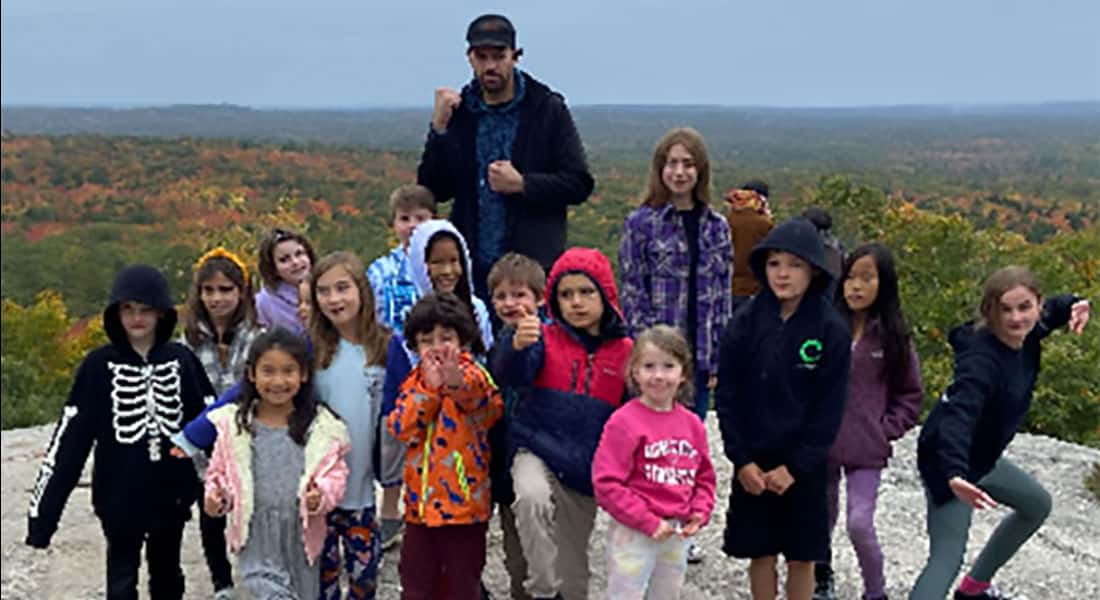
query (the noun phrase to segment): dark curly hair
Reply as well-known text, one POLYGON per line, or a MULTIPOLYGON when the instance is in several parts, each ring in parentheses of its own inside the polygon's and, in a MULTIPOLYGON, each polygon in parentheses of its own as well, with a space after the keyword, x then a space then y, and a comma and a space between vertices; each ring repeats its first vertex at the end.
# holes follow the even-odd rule
POLYGON ((454 293, 445 292, 430 294, 422 298, 413 306, 406 319, 404 327, 405 344, 410 350, 417 351, 416 336, 430 333, 438 326, 455 330, 463 347, 467 347, 475 354, 484 354, 486 350, 474 315, 468 306, 454 293))

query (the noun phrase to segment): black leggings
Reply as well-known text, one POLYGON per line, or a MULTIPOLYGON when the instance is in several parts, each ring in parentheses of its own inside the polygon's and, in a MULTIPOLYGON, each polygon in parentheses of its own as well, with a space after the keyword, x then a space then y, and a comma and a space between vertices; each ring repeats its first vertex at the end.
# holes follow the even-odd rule
POLYGON ((202 545, 206 562, 210 572, 214 590, 218 591, 233 586, 231 565, 228 557, 225 533, 226 525, 226 517, 211 517, 201 510, 199 522, 202 545))

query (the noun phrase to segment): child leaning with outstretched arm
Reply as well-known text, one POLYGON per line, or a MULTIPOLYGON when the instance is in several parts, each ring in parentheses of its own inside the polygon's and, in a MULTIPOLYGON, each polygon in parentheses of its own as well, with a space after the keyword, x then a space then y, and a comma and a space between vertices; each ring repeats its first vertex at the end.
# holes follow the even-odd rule
POLYGON ((350 446, 346 427, 330 410, 318 404, 312 389, 312 370, 306 344, 301 338, 279 327, 256 340, 249 355, 247 373, 237 402, 212 411, 208 417, 219 431, 206 475, 204 511, 211 516, 228 517, 228 545, 238 555, 242 586, 252 598, 315 598, 320 588, 320 571, 317 563, 326 535, 326 516, 343 498, 348 472, 344 456, 350 446))
POLYGON ((996 529, 953 594, 955 599, 1009 599, 990 583, 995 574, 1042 525, 1053 506, 1049 493, 1030 475, 1002 455, 1027 415, 1040 367, 1041 341, 1055 330, 1067 325, 1069 330, 1080 335, 1090 318, 1089 301, 1073 295, 1054 296, 1044 300, 1036 277, 1025 267, 1011 266, 995 271, 986 282, 976 322, 957 326, 948 337, 955 352, 954 379, 924 422, 918 443, 918 466, 928 499, 927 520, 930 548, 929 558, 910 595, 911 600, 943 600, 963 561, 973 509, 982 510, 1004 504, 1012 509, 996 529))
POLYGON ((686 571, 690 539, 709 521, 715 498, 716 475, 710 459, 705 427, 688 407, 692 401, 692 356, 686 340, 676 329, 664 324, 643 331, 636 339, 627 371, 632 387, 641 395, 616 411, 606 423, 593 463, 593 483, 597 504, 613 517, 607 533, 608 599, 620 600, 651 598, 677 599, 686 571))
POLYGON ((395 437, 408 445, 404 471, 406 494, 406 531, 401 547, 400 576, 404 600, 433 600, 439 598, 477 600, 481 594, 480 579, 485 560, 486 535, 492 508, 491 501, 489 430, 504 409, 499 392, 485 369, 476 362, 468 346, 480 336, 469 308, 452 293, 426 295, 412 308, 404 330, 420 359, 402 385, 396 406, 387 419, 387 426, 395 437))

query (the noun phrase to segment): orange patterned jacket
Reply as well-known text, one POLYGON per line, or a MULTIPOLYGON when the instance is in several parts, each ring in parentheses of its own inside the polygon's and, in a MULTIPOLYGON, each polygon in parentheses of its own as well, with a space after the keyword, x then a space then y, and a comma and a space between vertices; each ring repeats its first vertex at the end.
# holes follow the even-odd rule
POLYGON ((491 516, 490 449, 488 438, 489 429, 503 414, 502 396, 488 373, 467 351, 459 358, 464 382, 458 390, 431 389, 424 380, 421 366, 416 366, 402 384, 395 408, 387 419, 387 425, 395 437, 408 445, 404 472, 406 521, 431 527, 487 522, 491 516))

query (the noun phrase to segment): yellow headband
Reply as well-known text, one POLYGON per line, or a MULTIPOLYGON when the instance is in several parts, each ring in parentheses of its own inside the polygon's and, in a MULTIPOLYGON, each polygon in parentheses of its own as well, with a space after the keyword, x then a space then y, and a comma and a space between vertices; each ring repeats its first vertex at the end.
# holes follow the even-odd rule
POLYGON ((245 263, 235 254, 223 247, 219 246, 210 250, 200 257, 194 265, 194 271, 197 271, 208 261, 215 258, 223 258, 233 262, 240 270, 246 282, 249 278, 249 272, 245 263))

